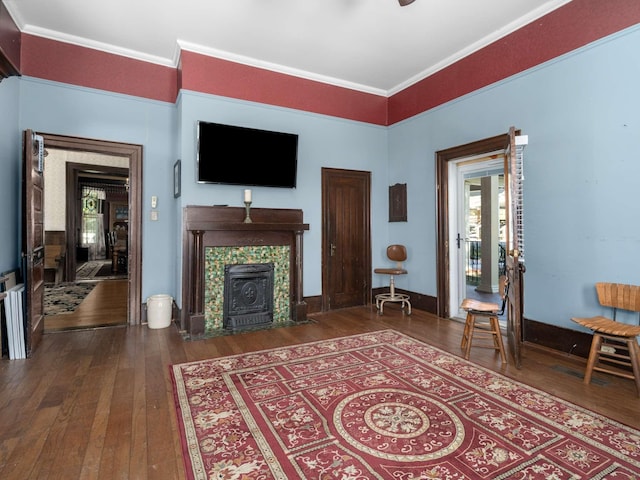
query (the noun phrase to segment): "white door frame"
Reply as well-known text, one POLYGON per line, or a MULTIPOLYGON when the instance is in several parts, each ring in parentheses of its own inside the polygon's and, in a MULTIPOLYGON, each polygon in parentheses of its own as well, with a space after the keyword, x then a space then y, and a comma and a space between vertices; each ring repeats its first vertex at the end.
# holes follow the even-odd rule
POLYGON ((449 310, 451 319, 464 321, 466 313, 460 309, 460 305, 465 295, 466 287, 465 265, 466 257, 464 248, 458 248, 457 240, 460 233, 462 241, 466 240, 463 236, 466 232, 465 210, 466 194, 464 186, 465 176, 471 173, 482 173, 489 170, 504 169, 504 151, 469 157, 464 157, 448 162, 448 185, 449 237, 450 241, 449 256, 449 310))

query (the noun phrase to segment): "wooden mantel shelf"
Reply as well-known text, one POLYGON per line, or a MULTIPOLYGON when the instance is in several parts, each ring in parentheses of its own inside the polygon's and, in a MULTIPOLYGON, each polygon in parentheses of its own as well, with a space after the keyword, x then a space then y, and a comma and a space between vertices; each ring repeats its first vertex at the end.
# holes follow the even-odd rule
POLYGON ((246 211, 241 207, 207 206, 187 206, 184 210, 184 223, 186 228, 190 230, 278 230, 282 231, 287 230, 308 230, 310 225, 302 223, 302 210, 252 208, 250 212, 252 223, 244 223, 246 211))
POLYGON ((230 231, 228 230, 245 231, 300 231, 309 230, 309 224, 297 223, 255 223, 220 222, 210 221, 193 221, 189 223, 189 230, 230 231))
POLYGON ((204 333, 205 249, 210 247, 229 246, 288 245, 290 249, 290 265, 289 263, 292 321, 302 321, 306 319, 307 306, 303 300, 302 273, 302 234, 309 229, 309 224, 303 223, 303 210, 287 209, 267 209, 259 208, 251 209, 250 216, 253 223, 244 223, 246 211, 241 207, 207 206, 186 206, 183 211, 183 271, 181 328, 188 331, 193 335, 204 333))

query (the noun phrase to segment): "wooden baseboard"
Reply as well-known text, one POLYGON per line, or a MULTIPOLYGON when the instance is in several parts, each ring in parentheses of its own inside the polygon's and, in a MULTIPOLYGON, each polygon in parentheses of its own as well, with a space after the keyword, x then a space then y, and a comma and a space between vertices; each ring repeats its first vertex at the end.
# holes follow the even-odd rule
POLYGON ((592 339, 592 334, 548 324, 525 318, 523 321, 523 341, 532 344, 538 345, 567 354, 571 354, 575 356, 586 358, 588 357, 592 339))
POLYGON ((307 306, 307 313, 309 314, 314 313, 318 313, 322 312, 322 295, 317 295, 319 296, 304 297, 304 301, 306 302, 307 306))
MULTIPOLYGON (((397 292, 409 295, 412 308, 416 308, 435 315, 437 311, 437 299, 431 296, 408 291, 404 290, 396 289, 397 292)), ((322 295, 305 297, 304 300, 307 304, 307 313, 322 313, 322 295)), ((380 287, 372 290, 372 299, 374 299, 377 294, 388 292, 388 287, 380 287)))
MULTIPOLYGON (((437 314, 437 298, 432 296, 409 291, 396 288, 396 293, 409 295, 412 308, 422 310, 432 314, 437 314)), ((380 287, 372 290, 372 298, 379 294, 388 292, 388 287, 380 287)))
MULTIPOLYGON (((583 358, 588 358, 592 337, 590 333, 582 332, 552 325, 525 318, 523 322, 523 342, 533 347, 543 348, 558 353, 583 358)), ((432 296, 404 290, 397 289, 397 293, 409 294, 412 307, 435 315, 437 314, 437 298, 432 296)), ((309 314, 322 312, 322 295, 304 297, 309 314)), ((372 300, 377 294, 386 292, 389 287, 380 287, 372 290, 372 300)))
POLYGON ((581 363, 586 364, 586 358, 576 355, 572 353, 567 353, 542 345, 530 342, 524 341, 522 346, 526 349, 534 350, 542 352, 546 355, 555 357, 560 358, 568 358, 577 362, 581 363))

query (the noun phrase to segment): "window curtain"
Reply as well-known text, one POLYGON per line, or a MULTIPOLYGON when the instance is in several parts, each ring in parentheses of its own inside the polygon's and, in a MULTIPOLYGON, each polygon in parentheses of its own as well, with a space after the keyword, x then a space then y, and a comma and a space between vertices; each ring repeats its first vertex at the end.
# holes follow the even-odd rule
POLYGON ((106 259, 106 250, 104 230, 104 217, 102 211, 102 204, 106 197, 104 190, 97 188, 87 187, 83 187, 82 192, 82 205, 81 246, 88 249, 88 260, 106 259))
POLYGON ((89 260, 105 259, 106 249, 105 242, 103 214, 83 214, 82 219, 82 247, 88 248, 89 256, 89 260))

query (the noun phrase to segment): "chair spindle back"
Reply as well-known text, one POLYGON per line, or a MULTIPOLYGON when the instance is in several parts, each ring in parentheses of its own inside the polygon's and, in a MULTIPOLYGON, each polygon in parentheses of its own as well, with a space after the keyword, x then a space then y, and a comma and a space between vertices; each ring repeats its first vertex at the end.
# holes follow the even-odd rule
POLYGON ((611 307, 613 310, 613 318, 615 321, 616 315, 616 311, 619 309, 638 312, 640 321, 640 286, 625 284, 598 282, 596 286, 599 302, 602 306, 611 307))

